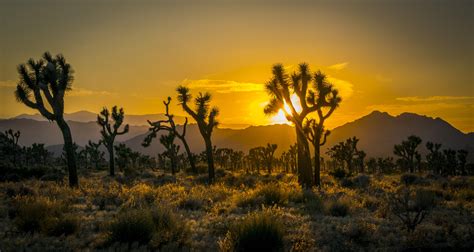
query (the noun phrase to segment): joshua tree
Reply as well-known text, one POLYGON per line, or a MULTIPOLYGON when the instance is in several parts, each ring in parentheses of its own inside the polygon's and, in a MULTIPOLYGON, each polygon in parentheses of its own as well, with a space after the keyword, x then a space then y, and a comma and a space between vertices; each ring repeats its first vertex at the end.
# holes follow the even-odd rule
POLYGON ((249 158, 250 164, 254 169, 256 168, 258 174, 260 171, 260 167, 264 161, 264 154, 265 148, 263 147, 254 147, 256 148, 251 148, 249 151, 249 158))
POLYGON ((163 101, 166 109, 165 115, 167 118, 167 120, 161 120, 156 122, 152 122, 148 121, 151 127, 149 130, 150 132, 146 137, 142 145, 147 148, 151 143, 152 139, 156 137, 156 135, 160 130, 164 130, 174 134, 178 138, 181 140, 185 149, 187 156, 189 162, 193 173, 197 173, 195 162, 195 157, 193 153, 192 153, 188 144, 185 137, 188 120, 186 116, 181 135, 177 130, 177 128, 173 118, 175 116, 169 113, 169 105, 171 101, 171 97, 168 97, 168 101, 163 101))
POLYGON ((42 59, 36 61, 32 59, 28 60, 27 64, 19 64, 18 69, 20 79, 15 92, 16 99, 20 102, 31 108, 39 111, 41 115, 50 121, 55 121, 62 132, 66 152, 69 177, 69 186, 74 187, 79 185, 76 167, 75 154, 73 148, 73 141, 70 129, 64 118, 64 96, 71 88, 73 80, 73 70, 62 55, 58 54, 54 58, 49 52, 45 52, 42 59), (45 98, 47 105, 44 103, 45 98))
POLYGON ((160 143, 165 147, 166 151, 165 150, 166 156, 170 159, 171 165, 171 169, 173 176, 176 172, 177 168, 177 154, 179 151, 179 146, 175 144, 174 143, 175 136, 173 132, 171 132, 167 135, 161 135, 160 138, 160 143))
POLYGON ((317 112, 319 119, 318 123, 320 130, 314 133, 318 143, 323 135, 322 131, 325 120, 330 117, 341 101, 337 91, 326 80, 325 75, 318 71, 313 77, 310 72, 308 65, 303 63, 299 65, 298 73, 292 74, 290 78, 280 63, 273 67, 273 76, 271 80, 266 83, 265 87, 271 98, 264 110, 265 114, 274 114, 281 110, 285 113, 287 119, 295 125, 297 139, 298 153, 297 157, 298 161, 298 180, 303 187, 309 187, 313 185, 313 177, 308 139, 306 137, 303 122, 310 113, 317 112), (291 100, 295 94, 299 101, 291 100), (313 86, 309 85, 313 79, 313 86))
POLYGON ((122 131, 118 131, 123 122, 124 118, 124 112, 123 108, 118 109, 116 105, 112 109, 112 115, 106 107, 101 111, 97 118, 97 122, 102 128, 101 132, 102 138, 102 142, 107 149, 109 153, 109 172, 110 176, 114 176, 115 174, 114 145, 114 142, 117 135, 121 135, 126 134, 129 130, 129 124, 125 125, 122 131))
POLYGON ((440 150, 442 145, 438 143, 427 142, 426 147, 429 151, 429 153, 426 157, 428 164, 429 168, 433 170, 436 174, 440 174, 441 171, 443 167, 444 161, 444 157, 442 151, 440 150))
POLYGON ((121 143, 116 146, 114 146, 115 151, 117 154, 116 160, 118 166, 121 171, 129 171, 130 169, 131 154, 133 151, 123 143, 121 143))
MULTIPOLYGON (((326 143, 327 138, 330 134, 330 131, 324 129, 323 124, 317 123, 315 119, 310 119, 305 122, 304 129, 307 137, 312 144, 314 148, 314 161, 315 159, 314 168, 314 179, 315 185, 319 187, 321 183, 320 182, 320 176, 321 166, 320 147, 326 143)), ((324 122, 324 118, 319 120, 324 122)))
POLYGON ((5 131, 5 136, 7 137, 8 141, 10 144, 10 149, 12 154, 13 160, 13 165, 16 166, 17 156, 19 146, 18 145, 19 138, 21 133, 18 131, 15 132, 11 129, 5 131))
POLYGON ((452 149, 444 149, 443 152, 445 161, 443 174, 446 175, 455 175, 458 164, 456 157, 456 151, 452 149))
POLYGON ((95 143, 89 140, 88 144, 85 147, 85 152, 87 153, 89 157, 90 163, 94 164, 95 168, 98 169, 101 161, 104 159, 104 154, 103 152, 99 150, 99 148, 102 142, 100 141, 97 143, 95 143))
POLYGON ((409 170, 412 174, 414 171, 416 165, 417 167, 417 163, 416 161, 420 159, 420 155, 417 150, 417 147, 421 144, 422 140, 418 137, 413 135, 409 136, 407 140, 403 141, 400 145, 395 145, 394 148, 394 154, 400 157, 400 162, 409 168, 409 170))
POLYGON ((462 149, 457 151, 457 157, 458 161, 459 173, 461 175, 467 175, 467 173, 465 167, 466 167, 468 151, 462 149))
POLYGON ((187 113, 197 122, 200 133, 204 140, 206 149, 206 153, 208 165, 208 177, 209 183, 213 182, 215 177, 214 172, 213 146, 212 143, 211 138, 213 130, 218 124, 216 118, 218 114, 218 110, 216 107, 210 108, 211 95, 208 93, 200 93, 194 100, 195 106, 195 110, 192 110, 189 105, 192 98, 188 88, 180 85, 177 89, 178 95, 178 100, 184 111, 187 113))
POLYGON ((339 142, 336 146, 331 147, 327 153, 330 156, 334 159, 339 163, 345 163, 349 173, 350 174, 353 172, 354 164, 359 163, 358 166, 362 162, 366 155, 365 152, 361 151, 357 149, 357 144, 359 140, 355 137, 353 137, 348 139, 344 142, 339 142))
POLYGON ((263 160, 267 167, 268 174, 271 174, 272 170, 273 162, 274 158, 274 154, 277 148, 277 144, 273 144, 267 143, 267 145, 263 150, 263 160))

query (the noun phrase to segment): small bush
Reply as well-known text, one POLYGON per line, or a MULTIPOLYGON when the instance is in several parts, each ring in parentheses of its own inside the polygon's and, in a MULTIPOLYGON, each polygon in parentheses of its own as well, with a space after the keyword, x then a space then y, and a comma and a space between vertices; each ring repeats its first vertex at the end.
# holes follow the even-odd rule
POLYGON ((222 241, 220 243, 221 250, 242 251, 283 251, 284 241, 284 232, 283 225, 278 221, 274 215, 267 211, 266 211, 250 215, 240 222, 235 224, 228 234, 226 238, 222 241))
POLYGON ((324 206, 323 202, 319 196, 315 194, 312 190, 304 190, 303 193, 303 197, 306 209, 311 213, 319 213, 323 211, 324 207, 324 206))
POLYGON ((262 196, 264 200, 264 204, 269 205, 273 205, 277 204, 280 205, 284 204, 287 200, 288 198, 288 194, 281 189, 280 186, 273 184, 268 184, 264 186, 257 192, 257 195, 262 196))
POLYGON ((201 199, 196 197, 190 196, 180 201, 178 206, 180 207, 178 208, 194 211, 196 211, 204 208, 205 202, 201 199))
POLYGON ((392 213, 400 219, 405 226, 409 232, 413 232, 417 226, 422 222, 434 207, 436 203, 435 200, 435 194, 431 191, 423 189, 417 189, 417 190, 406 188, 402 188, 395 193, 390 196, 390 200, 389 202, 392 213))
POLYGON ((53 236, 59 236, 63 235, 67 236, 72 234, 76 232, 79 229, 80 225, 79 219, 73 216, 63 216, 63 217, 52 220, 48 227, 47 228, 47 234, 53 236))
POLYGON ((406 185, 404 186, 408 186, 418 184, 421 182, 421 178, 414 174, 409 173, 405 173, 400 176, 400 183, 406 185))
POLYGON ((65 210, 65 206, 55 201, 52 201, 46 198, 21 197, 16 199, 14 211, 14 214, 10 214, 15 217, 14 222, 19 231, 30 233, 45 231, 53 220, 56 218, 60 218, 65 210))
POLYGON ((349 176, 349 175, 344 169, 340 168, 337 168, 329 172, 330 175, 337 179, 342 179, 349 176))
POLYGON ((354 187, 361 189, 366 189, 370 184, 370 177, 364 174, 360 174, 352 179, 352 180, 354 187))
POLYGON ((119 214, 115 220, 110 224, 109 241, 111 243, 116 243, 114 242, 131 244, 135 242, 142 244, 146 244, 152 239, 154 230, 154 224, 152 216, 150 211, 146 210, 138 209, 140 210, 127 210, 119 214))
POLYGON ((340 199, 338 200, 333 200, 329 202, 327 209, 328 213, 332 216, 339 217, 344 217, 348 215, 350 210, 349 204, 346 200, 340 199))
POLYGON ((185 224, 174 214, 169 209, 163 208, 155 208, 151 210, 152 217, 155 227, 156 231, 153 236, 149 246, 153 249, 160 249, 167 250, 164 248, 173 248, 179 251, 189 243, 189 232, 185 224))

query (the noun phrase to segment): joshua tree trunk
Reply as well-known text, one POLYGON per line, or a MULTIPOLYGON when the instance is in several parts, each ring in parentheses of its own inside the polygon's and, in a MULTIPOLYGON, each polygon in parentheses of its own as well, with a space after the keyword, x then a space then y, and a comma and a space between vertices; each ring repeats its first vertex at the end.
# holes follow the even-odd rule
POLYGON ((75 152, 73 146, 73 142, 71 133, 70 129, 68 125, 63 118, 61 118, 57 120, 57 124, 61 130, 64 140, 64 148, 65 148, 68 167, 69 179, 69 185, 72 187, 77 187, 78 185, 78 179, 76 167, 75 156, 75 152))
POLYGON ((187 142, 183 136, 183 139, 179 138, 181 139, 186 151, 187 155, 191 168, 192 172, 196 174, 197 174, 197 170, 195 164, 195 160, 193 155, 187 142))
POLYGON ((208 164, 208 169, 209 183, 213 183, 215 176, 214 166, 213 153, 213 148, 212 143, 210 137, 205 137, 206 152, 208 164))
POLYGON ((111 176, 115 176, 115 171, 114 166, 115 168, 115 162, 114 153, 113 144, 107 147, 109 154, 109 175, 111 176))
POLYGON ((320 153, 320 147, 319 145, 315 145, 314 148, 314 157, 315 161, 314 170, 314 179, 315 185, 319 187, 321 184, 321 179, 320 174, 321 170, 320 153))
POLYGON ((313 178, 309 149, 309 145, 305 135, 300 130, 296 129, 297 140, 298 150, 297 160, 298 174, 298 179, 300 184, 304 187, 308 188, 313 185, 312 176, 313 178))

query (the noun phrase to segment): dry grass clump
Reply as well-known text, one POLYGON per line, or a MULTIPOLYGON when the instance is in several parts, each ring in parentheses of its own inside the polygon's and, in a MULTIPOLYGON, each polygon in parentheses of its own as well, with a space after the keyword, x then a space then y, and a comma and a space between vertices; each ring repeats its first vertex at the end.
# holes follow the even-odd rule
POLYGON ((64 214, 68 210, 66 205, 58 201, 43 197, 19 196, 14 199, 14 206, 10 213, 10 217, 14 219, 15 226, 20 232, 31 233, 41 232, 45 234, 53 236, 68 235, 75 233, 79 227, 79 218, 64 214))
POLYGON ((219 242, 220 251, 283 251, 284 245, 284 229, 282 223, 268 210, 264 210, 264 211, 248 215, 242 220, 235 223, 224 239, 219 242))
POLYGON ((148 246, 151 250, 163 249, 164 247, 171 248, 181 248, 187 244, 189 235, 186 225, 173 214, 169 209, 161 208, 154 208, 150 209, 127 209, 120 213, 110 224, 108 228, 108 239, 104 245, 107 246, 121 244, 127 244, 129 247, 135 244, 148 246))
POLYGON ((340 199, 335 199, 329 200, 329 201, 326 206, 326 212, 330 215, 336 217, 344 217, 350 214, 350 203, 348 199, 344 198, 338 198, 340 199))

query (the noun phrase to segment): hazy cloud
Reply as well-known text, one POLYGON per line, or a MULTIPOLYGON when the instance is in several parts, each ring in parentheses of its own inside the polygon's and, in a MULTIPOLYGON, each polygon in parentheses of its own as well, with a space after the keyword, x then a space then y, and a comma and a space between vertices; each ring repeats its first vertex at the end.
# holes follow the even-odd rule
POLYGON ((183 84, 191 88, 203 89, 217 92, 218 93, 246 92, 264 91, 264 85, 260 83, 243 82, 239 82, 227 80, 218 80, 202 79, 200 80, 183 80, 183 84))
POLYGON ((353 84, 350 82, 345 80, 339 79, 329 76, 327 78, 330 83, 338 90, 340 95, 343 99, 351 97, 354 91, 353 90, 353 84))
POLYGON ((472 96, 432 96, 426 97, 414 96, 410 96, 408 97, 400 97, 396 98, 397 101, 410 102, 424 102, 443 101, 450 101, 469 100, 474 99, 474 97, 472 96))
POLYGON ((375 77, 376 81, 381 82, 386 82, 384 83, 392 82, 393 80, 393 79, 383 75, 379 74, 378 73, 375 77))
POLYGON ((344 63, 335 64, 328 67, 328 69, 335 70, 337 71, 345 69, 349 63, 347 62, 342 62, 344 63))
POLYGON ((107 91, 92 90, 83 88, 81 88, 75 87, 77 88, 73 88, 68 94, 68 96, 82 97, 87 96, 108 96, 113 95, 115 94, 107 91))

